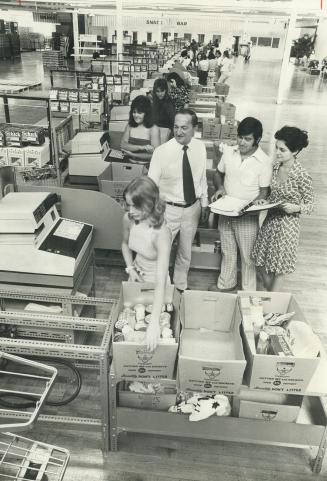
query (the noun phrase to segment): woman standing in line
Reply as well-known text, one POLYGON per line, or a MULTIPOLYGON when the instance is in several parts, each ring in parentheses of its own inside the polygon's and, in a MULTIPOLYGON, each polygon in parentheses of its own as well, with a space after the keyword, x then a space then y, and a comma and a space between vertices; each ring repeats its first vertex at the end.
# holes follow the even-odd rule
POLYGON ((126 271, 129 275, 129 280, 136 282, 150 282, 155 284, 153 306, 147 332, 147 347, 152 350, 157 346, 160 335, 159 321, 164 298, 166 285, 169 280, 168 271, 171 246, 171 233, 164 220, 165 204, 159 197, 159 189, 153 180, 145 175, 132 180, 126 188, 123 194, 127 211, 123 219, 123 231, 122 252, 126 265, 126 271), (133 253, 137 254, 133 261, 133 253))
POLYGON ((198 65, 198 71, 199 83, 204 86, 208 85, 207 84, 207 82, 209 67, 209 61, 205 53, 202 53, 198 65))
POLYGON ((181 75, 176 72, 170 72, 167 76, 167 81, 169 85, 169 94, 174 103, 175 107, 175 111, 177 112, 182 109, 187 108, 189 103, 189 90, 181 75))
POLYGON ((154 149, 160 145, 160 135, 158 127, 153 124, 152 111, 152 107, 150 99, 142 95, 138 95, 132 102, 129 116, 129 120, 121 140, 121 148, 124 153, 129 159, 133 163, 147 164, 150 162, 154 149))
POLYGON ((155 80, 153 88, 153 101, 152 108, 154 124, 158 126, 160 133, 160 144, 164 143, 170 139, 174 123, 175 111, 175 106, 173 101, 169 95, 168 90, 168 85, 167 81, 163 78, 159 78, 155 80))
POLYGON ((291 273, 295 270, 300 231, 299 214, 310 214, 313 209, 313 190, 311 177, 301 165, 297 159, 299 152, 308 145, 308 137, 306 132, 294 127, 285 126, 275 133, 276 145, 276 162, 274 163, 271 187, 271 192, 267 200, 260 203, 267 203, 282 202, 278 208, 269 210, 266 218, 260 230, 252 253, 255 263, 259 268, 265 287, 268 291, 278 290, 284 275, 291 273))
POLYGON ((233 65, 233 61, 230 57, 229 51, 225 50, 223 53, 223 57, 220 64, 220 69, 221 75, 219 79, 219 83, 225 83, 226 81, 230 76, 232 71, 233 65))

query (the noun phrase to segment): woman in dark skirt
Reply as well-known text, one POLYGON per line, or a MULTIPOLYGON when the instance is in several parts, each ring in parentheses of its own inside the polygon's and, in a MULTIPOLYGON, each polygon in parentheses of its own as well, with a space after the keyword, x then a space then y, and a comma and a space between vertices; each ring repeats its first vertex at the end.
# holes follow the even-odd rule
POLYGON ((168 85, 167 81, 163 78, 159 78, 155 80, 153 90, 153 102, 152 106, 153 120, 155 125, 159 128, 160 134, 160 144, 161 144, 167 141, 171 138, 174 123, 175 111, 175 105, 168 92, 168 85))

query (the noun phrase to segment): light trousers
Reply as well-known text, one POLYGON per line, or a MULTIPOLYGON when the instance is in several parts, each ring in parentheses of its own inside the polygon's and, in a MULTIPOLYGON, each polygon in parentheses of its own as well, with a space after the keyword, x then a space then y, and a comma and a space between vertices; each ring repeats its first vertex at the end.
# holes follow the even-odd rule
POLYGON ((237 257, 239 248, 241 260, 242 290, 256 290, 256 270, 254 262, 252 260, 251 255, 258 231, 258 215, 246 215, 239 217, 230 217, 219 215, 218 230, 220 234, 222 260, 221 265, 221 270, 217 284, 218 288, 223 289, 227 289, 234 288, 237 284, 237 257))
POLYGON ((172 238, 173 240, 179 231, 179 240, 175 262, 173 282, 178 289, 185 290, 187 287, 187 279, 191 261, 192 245, 200 218, 201 212, 200 202, 196 201, 192 206, 185 208, 174 206, 167 204, 166 207, 165 218, 168 226, 172 233, 172 238))

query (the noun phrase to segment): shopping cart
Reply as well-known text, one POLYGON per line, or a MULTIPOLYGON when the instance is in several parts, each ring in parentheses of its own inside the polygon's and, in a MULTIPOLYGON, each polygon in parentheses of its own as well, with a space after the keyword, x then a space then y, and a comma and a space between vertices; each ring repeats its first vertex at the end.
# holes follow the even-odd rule
POLYGON ((0 352, 0 480, 15 481, 62 481, 65 473, 69 457, 69 451, 53 445, 32 440, 7 431, 19 432, 33 426, 57 376, 57 370, 53 367, 37 362, 0 352), (21 409, 13 408, 10 402, 10 397, 29 399, 29 407, 21 409))

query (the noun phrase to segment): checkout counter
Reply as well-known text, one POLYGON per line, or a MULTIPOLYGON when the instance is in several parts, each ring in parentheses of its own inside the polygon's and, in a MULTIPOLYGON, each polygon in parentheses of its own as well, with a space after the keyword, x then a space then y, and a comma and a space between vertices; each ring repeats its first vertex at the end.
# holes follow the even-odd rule
POLYGON ((81 270, 91 253, 92 245, 93 225, 78 221, 60 217, 57 208, 58 197, 56 193, 42 192, 11 192, 0 200, 0 283, 20 285, 25 284, 58 287, 73 288, 81 270))

